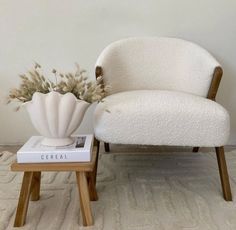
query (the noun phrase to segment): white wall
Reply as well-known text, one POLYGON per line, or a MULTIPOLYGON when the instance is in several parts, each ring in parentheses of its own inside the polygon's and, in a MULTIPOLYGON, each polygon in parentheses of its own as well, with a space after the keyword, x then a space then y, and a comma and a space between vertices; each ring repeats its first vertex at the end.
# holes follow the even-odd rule
MULTIPOLYGON (((0 0, 0 95, 6 93, 8 89, 18 84, 18 73, 22 73, 32 66, 34 60, 36 60, 49 71, 53 67, 62 70, 72 70, 75 60, 88 70, 90 77, 94 77, 93 69, 96 58, 104 47, 111 42, 118 39, 131 36, 175 36, 193 41, 208 49, 223 65, 225 72, 219 91, 217 100, 228 109, 231 115, 232 123, 232 130, 229 144, 236 144, 236 93, 235 89, 236 83, 236 50, 235 46, 236 36, 236 0, 230 0, 147 0, 140 1, 130 0, 122 1, 100 0, 87 1, 77 0, 33 0, 23 0, 19 1, 9 0, 0 0)), ((7 106, 0 105, 0 144, 9 144, 22 143, 31 135, 36 133, 29 120, 27 113, 23 110, 17 113, 13 112, 13 106, 7 106)), ((78 132, 88 132, 92 130, 92 108, 91 108, 78 132)))

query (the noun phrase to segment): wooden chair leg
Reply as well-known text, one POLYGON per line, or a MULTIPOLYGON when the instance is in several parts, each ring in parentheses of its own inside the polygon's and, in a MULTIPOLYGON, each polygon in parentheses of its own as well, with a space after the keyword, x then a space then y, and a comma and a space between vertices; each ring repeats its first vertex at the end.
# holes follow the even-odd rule
POLYGON ((91 172, 89 173, 88 174, 88 180, 89 196, 91 201, 97 201, 98 199, 98 197, 96 189, 96 183, 95 179, 94 174, 95 173, 91 172))
POLYGON ((80 200, 80 205, 83 221, 83 225, 85 226, 89 226, 93 225, 93 218, 91 210, 89 194, 87 178, 86 177, 86 172, 76 172, 76 175, 78 187, 80 200))
POLYGON ((97 146, 97 155, 99 155, 100 145, 100 141, 95 138, 94 139, 94 145, 97 146))
POLYGON ((193 152, 198 152, 199 151, 199 147, 194 147, 193 150, 193 152))
POLYGON ((105 152, 110 152, 110 148, 109 143, 104 142, 105 152))
POLYGON ((41 172, 34 172, 33 175, 32 186, 31 197, 31 201, 35 201, 39 200, 40 196, 40 192, 41 176, 41 172))
POLYGON ((224 147, 223 146, 221 147, 217 147, 215 148, 216 152, 217 159, 218 163, 220 176, 224 199, 227 201, 232 201, 232 197, 230 185, 228 173, 227 168, 224 151, 224 147))
POLYGON ((15 220, 14 225, 14 227, 20 227, 24 225, 25 223, 27 212, 30 196, 32 184, 33 176, 33 172, 24 172, 24 174, 21 189, 18 203, 15 220))
MULTIPOLYGON (((98 160, 99 154, 98 150, 97 152, 95 164, 93 172, 89 172, 88 175, 88 182, 90 198, 91 201, 97 201, 98 199, 98 197, 96 189, 96 180, 97 174, 98 160)), ((98 147, 99 149, 99 144, 98 147)))

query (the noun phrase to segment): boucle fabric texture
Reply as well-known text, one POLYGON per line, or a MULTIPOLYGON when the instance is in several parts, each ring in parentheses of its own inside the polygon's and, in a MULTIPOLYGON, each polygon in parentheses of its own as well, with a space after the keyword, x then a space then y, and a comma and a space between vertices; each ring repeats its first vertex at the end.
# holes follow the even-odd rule
POLYGON ((118 93, 106 97, 103 103, 99 103, 95 109, 94 120, 94 128, 96 137, 100 140, 111 143, 155 145, 199 146, 221 146, 225 145, 229 136, 230 126, 230 121, 228 113, 221 105, 211 100, 198 96, 192 94, 174 91, 158 90, 137 90, 118 93))
POLYGON ((215 58, 204 49, 193 43, 181 39, 171 38, 142 37, 140 38, 130 38, 118 41, 113 43, 103 50, 95 65, 103 67, 104 82, 112 86, 111 94, 123 91, 147 89, 170 90, 175 90, 187 92, 206 97, 208 92, 214 70, 215 67, 220 65, 215 58))

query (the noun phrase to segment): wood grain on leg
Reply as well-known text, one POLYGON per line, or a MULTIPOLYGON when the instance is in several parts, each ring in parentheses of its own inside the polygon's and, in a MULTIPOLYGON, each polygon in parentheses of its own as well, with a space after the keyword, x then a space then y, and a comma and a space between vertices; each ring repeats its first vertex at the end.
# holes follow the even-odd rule
POLYGON ((34 172, 33 175, 32 185, 31 194, 31 201, 35 201, 39 200, 40 196, 40 192, 41 176, 41 172, 34 172))
POLYGON ((78 186, 80 200, 80 204, 83 220, 83 225, 85 226, 89 226, 93 225, 93 218, 91 210, 89 194, 88 184, 85 172, 76 172, 76 175, 78 186))
POLYGON ((27 212, 30 197, 32 182, 33 176, 33 172, 24 172, 24 174, 21 188, 20 195, 17 208, 15 220, 14 225, 14 227, 20 227, 24 225, 25 223, 27 212))
POLYGON ((224 151, 224 147, 216 147, 216 152, 219 169, 220 176, 224 199, 227 201, 232 201, 232 197, 231 190, 230 186, 228 173, 227 168, 224 151))

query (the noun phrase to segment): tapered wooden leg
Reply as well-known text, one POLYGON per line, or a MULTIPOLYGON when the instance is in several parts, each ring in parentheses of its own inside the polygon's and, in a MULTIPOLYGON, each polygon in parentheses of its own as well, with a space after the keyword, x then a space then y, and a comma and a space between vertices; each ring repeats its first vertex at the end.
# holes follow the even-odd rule
POLYGON ((109 143, 104 142, 105 152, 110 152, 110 148, 109 143))
POLYGON ((39 200, 40 196, 40 190, 41 176, 41 172, 34 172, 33 175, 31 196, 31 201, 35 201, 39 200))
POLYGON ((193 152, 198 152, 199 151, 199 147, 194 147, 193 150, 193 152))
POLYGON ((218 163, 220 176, 224 199, 227 201, 232 201, 232 197, 231 190, 230 186, 228 173, 227 168, 224 151, 224 147, 216 147, 215 150, 216 150, 216 154, 218 163))
POLYGON ((93 218, 91 210, 89 194, 87 178, 86 177, 86 172, 76 172, 76 175, 78 186, 80 201, 80 205, 83 221, 83 225, 85 226, 89 226, 93 225, 93 218))
POLYGON ((14 227, 20 227, 24 225, 25 223, 27 212, 30 196, 32 183, 33 177, 33 172, 24 172, 24 174, 21 189, 18 203, 15 220, 14 225, 14 227))

